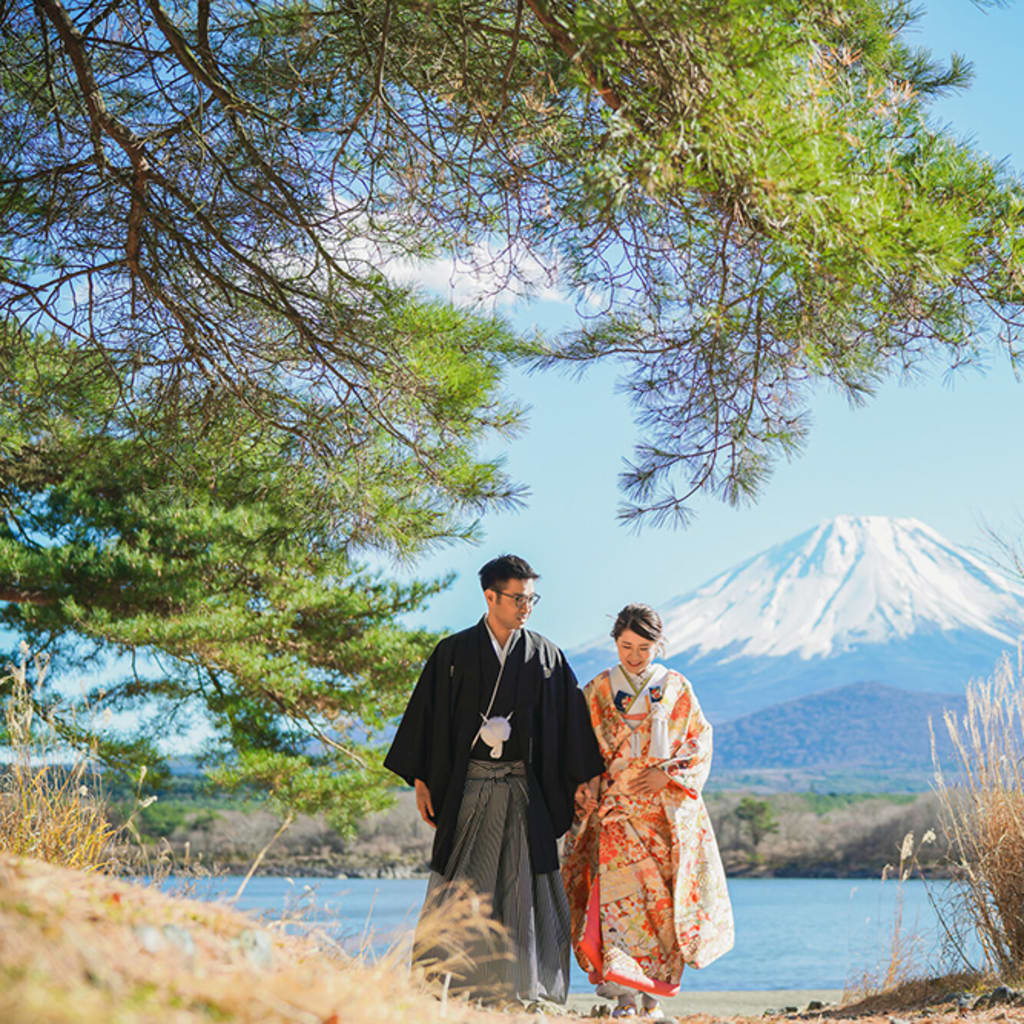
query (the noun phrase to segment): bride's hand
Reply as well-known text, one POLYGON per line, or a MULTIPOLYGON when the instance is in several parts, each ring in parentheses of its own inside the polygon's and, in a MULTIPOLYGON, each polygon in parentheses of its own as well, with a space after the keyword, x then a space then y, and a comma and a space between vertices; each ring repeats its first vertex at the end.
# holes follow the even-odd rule
POLYGON ((666 772, 657 767, 650 766, 640 771, 631 781, 627 789, 628 795, 650 797, 657 795, 669 784, 670 779, 666 772))

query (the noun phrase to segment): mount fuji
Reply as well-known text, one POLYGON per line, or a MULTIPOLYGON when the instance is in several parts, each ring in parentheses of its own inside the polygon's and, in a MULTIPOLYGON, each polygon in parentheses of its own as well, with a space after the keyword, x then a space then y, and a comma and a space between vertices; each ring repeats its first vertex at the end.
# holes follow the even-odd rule
MULTIPOLYGON (((660 605, 667 646, 663 661, 689 676, 709 718, 718 724, 771 706, 852 684, 871 683, 919 693, 962 695, 969 679, 991 675, 1002 652, 1014 649, 1024 632, 1024 581, 1011 578, 917 520, 876 516, 839 516, 775 546, 726 571, 691 592, 660 605)), ((579 679, 587 680, 614 661, 612 642, 606 636, 568 652, 579 679)))

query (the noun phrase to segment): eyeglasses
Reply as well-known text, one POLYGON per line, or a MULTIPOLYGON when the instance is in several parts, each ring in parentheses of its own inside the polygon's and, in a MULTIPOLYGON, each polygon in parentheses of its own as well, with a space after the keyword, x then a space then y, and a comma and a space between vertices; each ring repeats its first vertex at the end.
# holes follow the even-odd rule
POLYGON ((493 588, 495 593, 508 597, 513 600, 518 609, 531 608, 537 604, 541 598, 539 594, 525 595, 527 594, 505 592, 493 588))

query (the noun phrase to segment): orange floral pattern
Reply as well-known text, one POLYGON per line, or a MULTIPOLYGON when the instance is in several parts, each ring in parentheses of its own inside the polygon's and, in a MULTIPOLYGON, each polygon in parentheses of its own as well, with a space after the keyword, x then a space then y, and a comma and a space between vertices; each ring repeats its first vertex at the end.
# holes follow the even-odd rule
POLYGON ((607 767, 600 780, 597 806, 588 811, 581 805, 567 840, 562 869, 570 905, 573 946, 578 961, 594 983, 608 981, 658 995, 675 995, 685 964, 702 968, 733 946, 733 915, 712 825, 700 794, 710 769, 713 731, 702 713, 688 679, 670 670, 665 676, 661 701, 647 703, 649 710, 633 731, 615 705, 609 672, 602 673, 585 687, 591 721, 607 767), (658 794, 647 797, 626 795, 628 780, 651 765, 664 769, 671 781, 658 794), (649 757, 651 728, 659 718, 668 724, 671 756, 666 760, 649 757))

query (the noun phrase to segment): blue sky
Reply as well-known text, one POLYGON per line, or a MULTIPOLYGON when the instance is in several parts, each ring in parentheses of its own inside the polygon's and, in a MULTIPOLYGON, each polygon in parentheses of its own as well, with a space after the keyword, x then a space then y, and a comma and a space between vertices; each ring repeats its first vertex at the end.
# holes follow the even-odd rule
MULTIPOLYGON (((697 521, 685 530, 646 528, 637 536, 616 523, 617 475, 636 434, 626 400, 614 393, 614 373, 607 367, 579 382, 556 374, 511 377, 508 389, 532 406, 528 433, 505 448, 508 470, 532 489, 525 511, 485 517, 483 544, 450 548, 416 565, 419 576, 455 570, 457 582, 414 621, 439 630, 459 628, 477 619, 483 606, 474 571, 488 558, 505 550, 520 553, 543 575, 537 586, 543 597, 530 624, 566 648, 607 632, 616 610, 631 599, 657 604, 691 589, 749 555, 837 514, 878 514, 919 518, 953 541, 980 551, 990 550, 983 524, 1011 533, 1024 509, 1024 385, 1015 380, 1006 355, 993 346, 985 372, 967 369, 950 381, 939 364, 925 379, 909 384, 890 383, 867 406, 852 411, 843 398, 823 390, 812 402, 813 426, 805 454, 779 466, 755 506, 735 510, 711 499, 697 501, 697 521)), ((1024 170, 1024 129, 1021 116, 1020 40, 1024 38, 1024 6, 982 9, 965 0, 930 3, 912 38, 941 56, 957 50, 974 63, 976 80, 967 93, 937 101, 933 116, 995 158, 1024 170)), ((567 314, 555 301, 516 308, 514 321, 556 330, 567 314)))

